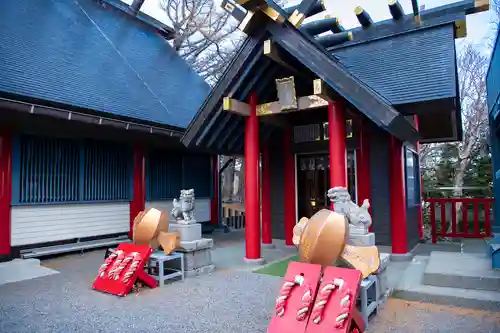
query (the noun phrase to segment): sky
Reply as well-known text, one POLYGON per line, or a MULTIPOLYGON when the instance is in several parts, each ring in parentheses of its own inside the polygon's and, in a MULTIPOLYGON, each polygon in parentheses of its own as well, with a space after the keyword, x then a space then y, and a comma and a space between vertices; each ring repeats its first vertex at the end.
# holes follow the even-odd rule
MULTIPOLYGON (((363 7, 370 15, 375 22, 391 18, 386 0, 325 0, 327 10, 313 17, 314 18, 321 18, 327 14, 335 17, 339 17, 344 28, 352 28, 360 26, 354 13, 354 8, 359 5, 363 7)), ((488 45, 488 40, 493 34, 493 29, 490 23, 493 15, 489 12, 484 12, 467 16, 467 37, 463 39, 457 40, 458 47, 465 42, 471 42, 480 45, 488 45)), ((169 25, 168 19, 160 4, 160 0, 146 0, 141 11, 169 25)), ((458 1, 456 0, 422 0, 418 2, 420 6, 425 5, 426 9, 437 7, 458 1)), ((399 0, 406 13, 412 13, 411 0, 399 0)), ((299 1, 288 1, 286 6, 297 4, 299 1)), ((133 0, 121 0, 129 5, 133 0)), ((221 0, 213 0, 218 4, 221 0)), ((488 52, 486 46, 484 52, 488 52)))

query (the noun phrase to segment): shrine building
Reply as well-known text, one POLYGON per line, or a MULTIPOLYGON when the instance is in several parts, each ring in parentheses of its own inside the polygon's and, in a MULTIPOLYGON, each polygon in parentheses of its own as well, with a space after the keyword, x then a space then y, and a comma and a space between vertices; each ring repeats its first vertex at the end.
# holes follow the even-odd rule
POLYGON ((391 0, 385 5, 392 18, 374 23, 368 12, 359 6, 355 10, 360 26, 351 30, 344 29, 337 17, 315 18, 325 11, 322 1, 304 0, 298 5, 284 10, 269 0, 225 0, 222 6, 240 22, 238 27, 248 35, 242 46, 188 128, 181 141, 190 149, 202 149, 215 154, 244 155, 245 166, 246 260, 261 260, 261 244, 271 244, 273 238, 282 238, 291 246, 294 226, 302 216, 309 217, 318 210, 330 206, 325 193, 330 188, 340 186, 347 187, 353 200, 359 204, 366 198, 371 201, 372 227, 378 245, 391 245, 394 258, 410 258, 409 253, 423 236, 420 177, 418 152, 420 144, 462 140, 462 123, 457 75, 455 40, 466 36, 466 16, 489 9, 488 1, 466 0, 422 11, 414 0, 412 11, 406 14, 399 1, 391 0))
POLYGON ((139 11, 142 1, 135 0, 130 7, 118 0, 54 0, 50 1, 6 0, 0 3, 0 260, 19 256, 28 257, 117 244, 130 235, 132 221, 139 211, 151 206, 170 212, 173 197, 178 197, 181 189, 194 188, 196 197, 196 216, 199 222, 215 219, 212 215, 213 169, 214 156, 185 147, 180 141, 185 129, 208 94, 210 89, 203 79, 193 72, 167 41, 174 37, 174 30, 139 11))

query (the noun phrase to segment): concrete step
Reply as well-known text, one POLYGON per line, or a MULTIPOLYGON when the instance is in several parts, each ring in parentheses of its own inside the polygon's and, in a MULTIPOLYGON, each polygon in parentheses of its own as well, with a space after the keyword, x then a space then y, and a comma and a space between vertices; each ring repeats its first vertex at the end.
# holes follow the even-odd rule
POLYGON ((94 249, 99 248, 114 246, 119 244, 123 242, 131 242, 127 236, 119 236, 117 237, 109 238, 65 244, 59 245, 36 248, 28 249, 20 251, 20 255, 22 259, 34 258, 57 254, 94 249))
POLYGON ((393 297, 407 300, 439 304, 475 309, 493 311, 499 311, 500 307, 500 292, 480 290, 475 290, 459 288, 450 288, 421 285, 403 290, 397 290, 393 293, 393 297))
POLYGON ((462 253, 440 252, 431 252, 429 260, 424 272, 422 283, 427 286, 464 289, 493 291, 500 292, 500 272, 491 269, 491 258, 483 253, 462 253))
MULTIPOLYGON (((475 290, 462 288, 453 288, 438 286, 431 286, 423 284, 424 273, 427 267, 430 258, 426 256, 415 256, 411 263, 397 263, 389 265, 390 275, 390 283, 394 290, 392 297, 413 301, 425 302, 432 303, 484 310, 499 311, 500 307, 500 291, 475 290)), ((444 263, 441 268, 445 267, 444 263)))

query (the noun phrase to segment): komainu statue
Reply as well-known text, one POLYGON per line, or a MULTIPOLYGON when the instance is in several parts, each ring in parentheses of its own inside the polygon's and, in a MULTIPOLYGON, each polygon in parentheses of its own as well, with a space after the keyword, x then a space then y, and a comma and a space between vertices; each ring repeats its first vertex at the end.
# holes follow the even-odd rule
POLYGON ((171 214, 175 220, 179 223, 194 223, 195 221, 194 211, 195 207, 195 198, 194 189, 189 189, 187 190, 181 190, 179 200, 174 198, 173 202, 173 206, 171 214))
POLYGON ((369 199, 364 199, 363 203, 359 208, 351 199, 351 197, 347 189, 343 187, 335 187, 328 190, 327 195, 330 200, 334 205, 334 211, 346 216, 349 222, 351 229, 358 229, 356 230, 367 232, 372 223, 371 215, 368 210, 370 206, 369 199))

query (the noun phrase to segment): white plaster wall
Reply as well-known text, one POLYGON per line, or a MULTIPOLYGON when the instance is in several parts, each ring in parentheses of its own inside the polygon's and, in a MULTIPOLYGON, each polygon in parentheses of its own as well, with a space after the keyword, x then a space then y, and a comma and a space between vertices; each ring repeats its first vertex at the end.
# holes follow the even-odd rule
MULTIPOLYGON (((203 222, 210 221, 211 217, 211 210, 210 199, 195 199, 195 217, 197 222, 203 222)), ((162 201, 147 201, 145 205, 146 209, 153 208, 170 213, 172 209, 172 200, 166 200, 162 201)))
POLYGON ((126 232, 130 231, 130 204, 126 202, 114 203, 76 204, 13 206, 11 220, 11 242, 12 246, 17 246, 64 240, 76 238, 99 236, 110 234, 126 232))

